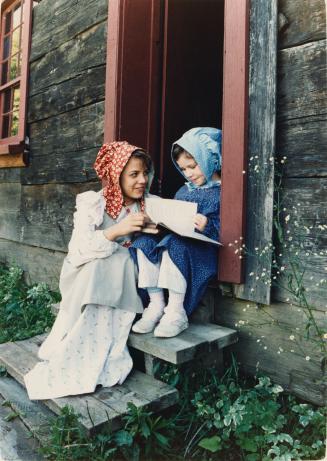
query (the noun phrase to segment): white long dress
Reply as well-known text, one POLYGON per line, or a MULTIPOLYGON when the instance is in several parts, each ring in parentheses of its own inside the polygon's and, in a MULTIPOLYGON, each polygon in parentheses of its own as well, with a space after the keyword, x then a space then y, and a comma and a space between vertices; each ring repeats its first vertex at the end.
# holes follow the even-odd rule
MULTIPOLYGON (((129 332, 136 313, 144 310, 136 288, 137 271, 127 249, 121 245, 123 238, 119 243, 109 241, 104 237, 102 229, 120 221, 128 214, 124 208, 115 222, 105 212, 105 202, 101 191, 97 193, 90 191, 77 196, 74 218, 74 228, 67 257, 65 258, 60 278, 60 288, 62 300, 57 318, 49 335, 39 350, 39 356, 43 361, 38 363, 24 378, 29 398, 39 400, 93 392, 97 384, 109 387, 124 381, 131 370, 133 364, 126 345, 129 332)), ((138 211, 138 206, 134 205, 130 212, 138 211)))

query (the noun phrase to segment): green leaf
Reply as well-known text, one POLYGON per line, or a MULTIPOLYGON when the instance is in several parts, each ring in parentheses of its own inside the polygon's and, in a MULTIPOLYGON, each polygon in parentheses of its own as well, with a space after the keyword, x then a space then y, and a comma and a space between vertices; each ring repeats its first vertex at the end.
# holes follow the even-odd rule
POLYGON ((217 452, 217 451, 221 450, 222 446, 221 445, 221 438, 218 436, 212 436, 214 437, 207 438, 203 438, 197 445, 213 453, 217 452))
POLYGON ((258 447, 256 443, 253 439, 245 439, 243 440, 242 441, 241 446, 244 450, 255 453, 256 452, 258 447))
POLYGON ((131 446, 133 443, 133 438, 129 432, 124 430, 120 430, 122 431, 118 431, 114 436, 114 439, 117 445, 120 446, 131 446))
POLYGON ((13 412, 10 413, 3 419, 8 422, 13 420, 14 419, 19 416, 19 413, 13 411, 13 412))

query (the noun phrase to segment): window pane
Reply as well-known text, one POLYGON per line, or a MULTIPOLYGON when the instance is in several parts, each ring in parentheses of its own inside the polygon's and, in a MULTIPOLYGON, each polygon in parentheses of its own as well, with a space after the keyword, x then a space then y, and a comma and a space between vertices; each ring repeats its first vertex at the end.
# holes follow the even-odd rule
POLYGON ((11 27, 11 21, 12 13, 11 11, 7 13, 5 17, 5 34, 6 34, 10 31, 11 27))
POLYGON ((8 137, 9 133, 9 115, 3 117, 2 130, 2 138, 8 137))
POLYGON ((19 76, 18 67, 18 55, 16 55, 11 58, 10 67, 10 72, 9 79, 12 80, 19 76))
POLYGON ((8 58, 9 54, 10 46, 10 35, 4 39, 3 45, 4 43, 3 52, 3 59, 4 59, 8 58))
POLYGON ((19 115, 18 111, 14 111, 12 115, 12 120, 11 131, 10 135, 13 136, 17 134, 18 133, 19 115))
POLYGON ((17 27, 21 22, 21 7, 19 4, 15 9, 13 13, 13 29, 17 27))
POLYGON ((19 53, 18 62, 18 75, 21 75, 21 67, 22 55, 23 54, 19 53))
POLYGON ((8 77, 8 61, 7 61, 2 64, 2 69, 1 84, 3 84, 7 83, 8 77))
POLYGON ((12 34, 11 52, 11 56, 12 55, 16 54, 19 50, 20 46, 20 33, 21 29, 19 26, 12 34))
POLYGON ((12 91, 14 92, 13 97, 13 111, 17 111, 19 110, 20 98, 20 89, 21 88, 17 87, 12 91))
POLYGON ((11 89, 7 90, 6 90, 4 94, 4 105, 3 112, 5 113, 10 112, 11 108, 11 89))

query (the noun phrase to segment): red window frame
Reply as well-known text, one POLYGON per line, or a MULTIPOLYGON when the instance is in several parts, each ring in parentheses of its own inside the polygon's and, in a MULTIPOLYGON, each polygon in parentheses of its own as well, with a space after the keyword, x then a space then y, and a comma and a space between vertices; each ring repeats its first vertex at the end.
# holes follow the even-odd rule
MULTIPOLYGON (((26 117, 27 103, 28 81, 29 59, 31 36, 32 10, 35 2, 32 0, 4 0, 1 5, 1 22, 0 45, 0 74, 2 77, 3 65, 3 48, 5 32, 5 15, 16 7, 18 3, 23 3, 23 10, 21 20, 21 36, 19 53, 21 53, 21 68, 20 75, 4 84, 0 81, 0 167, 26 166, 26 155, 24 155, 26 147, 25 143, 26 133, 26 117), (18 130, 17 134, 13 136, 1 137, 4 103, 4 95, 5 91, 16 86, 20 87, 20 94, 18 118, 18 130)), ((10 29, 10 34, 13 29, 11 24, 10 29)))

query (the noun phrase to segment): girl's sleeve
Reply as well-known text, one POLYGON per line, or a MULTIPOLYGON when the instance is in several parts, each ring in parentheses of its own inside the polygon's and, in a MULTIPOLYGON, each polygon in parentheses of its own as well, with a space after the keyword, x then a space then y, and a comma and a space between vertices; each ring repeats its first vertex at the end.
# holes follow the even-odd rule
POLYGON ((205 215, 208 219, 207 225, 206 226, 203 232, 200 232, 203 234, 212 239, 217 240, 219 239, 220 224, 219 209, 218 211, 205 215))
POLYGON ((96 226, 98 226, 102 223, 103 217, 104 207, 99 193, 88 191, 77 196, 76 201, 76 211, 74 214, 74 224, 72 236, 68 248, 68 259, 70 263, 77 267, 94 259, 103 258, 107 257, 114 253, 119 247, 119 243, 108 240, 104 235, 103 230, 96 230, 96 226))

